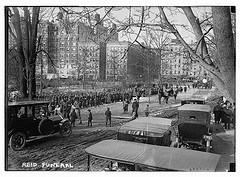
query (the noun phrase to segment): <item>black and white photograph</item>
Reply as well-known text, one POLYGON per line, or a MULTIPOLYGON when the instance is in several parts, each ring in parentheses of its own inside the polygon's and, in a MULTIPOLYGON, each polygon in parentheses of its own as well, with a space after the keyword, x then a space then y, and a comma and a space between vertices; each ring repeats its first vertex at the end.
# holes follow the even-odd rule
POLYGON ((235 4, 222 4, 183 6, 176 5, 166 6, 159 2, 154 5, 119 5, 83 6, 77 0, 74 5, 59 4, 55 5, 4 5, 4 14, 4 70, 4 111, 3 121, 4 129, 4 172, 22 171, 95 172, 109 172, 112 176, 118 172, 162 172, 207 172, 236 172, 236 8, 235 4))

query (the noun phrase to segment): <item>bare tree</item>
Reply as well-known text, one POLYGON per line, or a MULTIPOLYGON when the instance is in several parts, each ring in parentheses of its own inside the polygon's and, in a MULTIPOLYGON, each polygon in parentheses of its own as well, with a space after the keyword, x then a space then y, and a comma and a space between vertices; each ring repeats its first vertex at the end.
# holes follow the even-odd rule
POLYGON ((159 7, 160 12, 162 16, 162 20, 165 28, 172 32, 181 42, 184 47, 188 50, 194 60, 198 61, 200 65, 208 71, 213 79, 215 84, 224 96, 231 101, 235 101, 235 48, 233 35, 231 22, 230 7, 212 7, 213 25, 212 27, 214 32, 214 39, 216 46, 215 54, 213 58, 209 55, 208 46, 206 45, 205 38, 206 35, 210 30, 204 33, 198 18, 194 14, 190 7, 182 7, 183 10, 190 23, 196 37, 197 41, 197 45, 201 44, 200 46, 199 53, 193 50, 186 42, 182 37, 174 25, 170 23, 164 11, 163 7, 159 7))
POLYGON ((27 7, 22 8, 23 17, 20 15, 19 8, 15 7, 11 7, 13 8, 8 8, 8 15, 9 17, 8 22, 10 34, 11 34, 16 42, 17 57, 19 58, 20 62, 19 61, 20 73, 20 91, 23 97, 27 97, 27 96, 31 99, 35 95, 36 89, 35 68, 36 68, 35 64, 36 60, 37 50, 36 43, 37 45, 37 32, 39 20, 39 13, 40 7, 32 7, 32 14, 27 7))

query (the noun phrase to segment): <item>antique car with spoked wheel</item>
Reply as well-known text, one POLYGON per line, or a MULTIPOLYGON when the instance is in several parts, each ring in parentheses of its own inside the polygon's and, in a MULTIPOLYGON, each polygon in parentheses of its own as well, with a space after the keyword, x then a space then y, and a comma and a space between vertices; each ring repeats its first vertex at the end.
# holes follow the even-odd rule
POLYGON ((19 151, 19 150, 23 149, 26 144, 26 141, 33 137, 40 136, 44 136, 52 134, 59 132, 62 137, 66 137, 70 136, 72 132, 72 128, 69 120, 60 116, 62 115, 49 115, 48 110, 49 101, 22 101, 20 102, 9 102, 7 108, 7 120, 6 122, 8 135, 7 136, 10 148, 15 151, 19 151))
POLYGON ((177 146, 180 145, 180 147, 185 147, 191 149, 204 150, 208 152, 209 152, 211 146, 212 136, 212 132, 210 123, 211 121, 211 109, 209 105, 199 104, 184 104, 184 105, 178 108, 178 122, 177 120, 178 131, 177 136, 178 134, 178 139, 177 146))

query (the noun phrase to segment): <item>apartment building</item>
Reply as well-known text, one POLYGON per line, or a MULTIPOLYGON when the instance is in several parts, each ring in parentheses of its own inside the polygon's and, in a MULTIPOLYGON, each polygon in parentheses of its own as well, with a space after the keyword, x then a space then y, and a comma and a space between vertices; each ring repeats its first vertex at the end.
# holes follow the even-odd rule
POLYGON ((111 41, 118 41, 118 33, 115 32, 116 26, 114 23, 111 28, 105 27, 100 20, 100 15, 96 14, 94 23, 94 27, 90 27, 84 20, 76 23, 71 23, 71 20, 67 23, 60 20, 53 22, 41 22, 39 33, 43 36, 43 40, 44 48, 48 53, 51 58, 51 61, 44 54, 38 56, 39 60, 38 61, 37 73, 43 73, 54 78, 55 77, 66 78, 71 77, 78 78, 86 80, 105 80, 105 73, 104 69, 106 64, 106 42, 111 41))
POLYGON ((189 80, 194 80, 202 77, 208 73, 204 68, 202 68, 198 62, 193 60, 192 59, 188 51, 181 45, 179 41, 175 39, 176 40, 172 40, 172 42, 163 48, 162 53, 162 60, 164 64, 162 65, 161 72, 163 76, 170 78, 176 79, 183 78, 189 80))

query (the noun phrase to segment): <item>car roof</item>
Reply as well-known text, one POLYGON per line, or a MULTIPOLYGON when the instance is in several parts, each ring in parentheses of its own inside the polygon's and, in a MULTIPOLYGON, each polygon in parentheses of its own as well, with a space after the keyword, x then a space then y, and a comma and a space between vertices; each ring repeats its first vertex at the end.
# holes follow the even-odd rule
POLYGON ((48 104, 51 102, 49 101, 19 101, 15 102, 8 102, 8 106, 12 107, 17 106, 24 106, 37 105, 48 104))
POLYGON ((211 111, 211 107, 209 105, 197 104, 184 104, 184 105, 179 107, 178 110, 179 111, 198 111, 205 112, 209 112, 211 111))
POLYGON ((120 127, 119 131, 126 131, 130 130, 137 131, 145 131, 155 133, 164 133, 168 130, 171 125, 172 121, 171 119, 156 117, 140 117, 125 124, 120 127))
POLYGON ((221 155, 210 153, 193 150, 178 148, 162 146, 149 145, 149 144, 118 140, 104 140, 85 149, 86 152, 91 155, 102 158, 112 160, 133 164, 138 164, 157 168, 161 168, 170 170, 187 171, 215 171, 220 159, 221 155))

